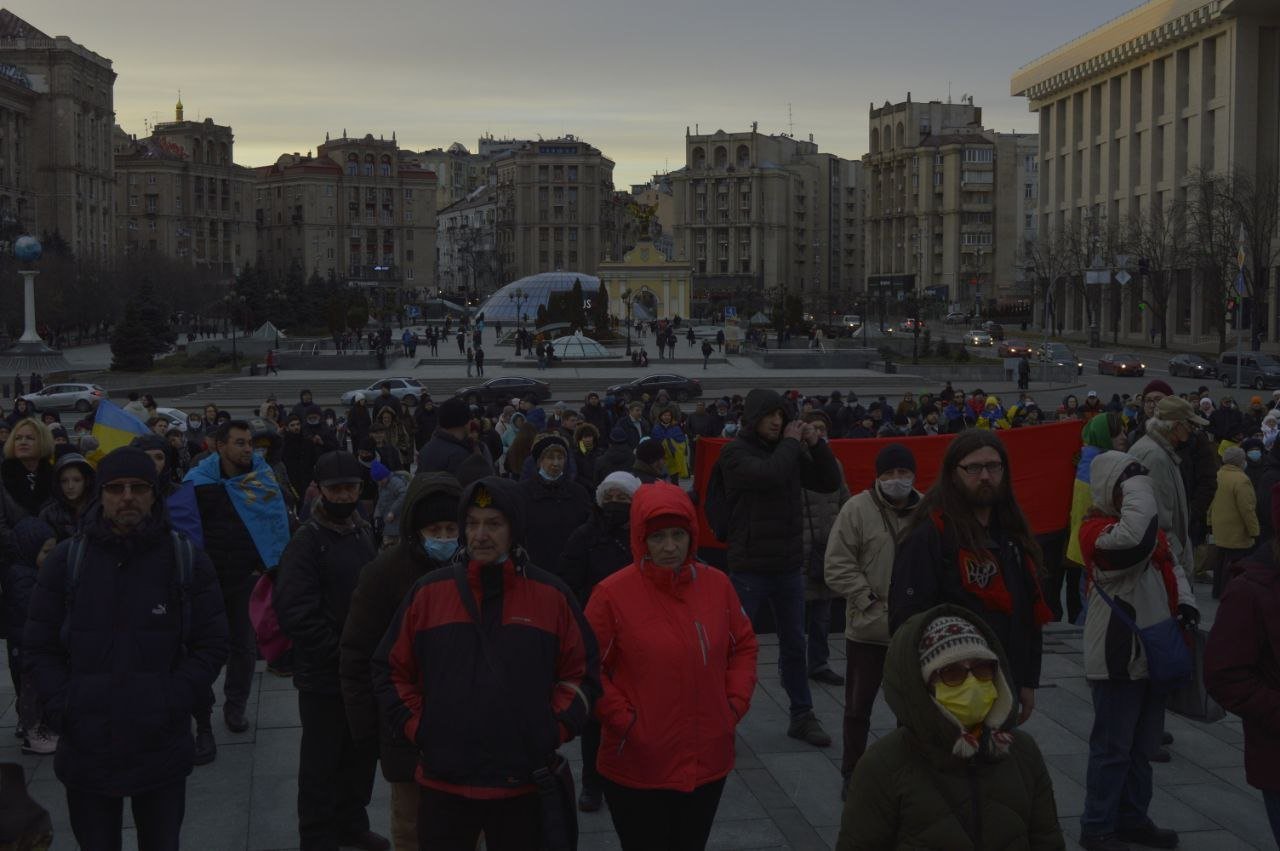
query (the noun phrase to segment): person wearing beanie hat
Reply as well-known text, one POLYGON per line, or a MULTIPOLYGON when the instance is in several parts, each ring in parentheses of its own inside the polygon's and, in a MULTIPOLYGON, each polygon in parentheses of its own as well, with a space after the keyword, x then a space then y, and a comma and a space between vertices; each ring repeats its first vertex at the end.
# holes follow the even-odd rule
POLYGON ((374 516, 381 524, 379 548, 383 549, 395 546, 399 543, 402 508, 411 477, 405 471, 393 472, 379 461, 375 461, 370 469, 370 477, 379 491, 374 510, 374 516))
POLYGON ((228 622, 214 569, 206 552, 172 528, 163 504, 156 496, 156 466, 143 450, 126 446, 108 453, 98 465, 98 502, 85 517, 81 536, 54 549, 41 567, 22 632, 23 690, 37 696, 46 708, 45 721, 58 737, 54 774, 67 790, 69 820, 80 848, 120 847, 123 799, 131 798, 135 827, 151 848, 179 848, 188 778, 197 755, 188 718, 204 704, 228 652, 228 622))
POLYGON ((734 731, 748 710, 756 682, 758 645, 736 590, 726 573, 697 562, 698 522, 690 497, 672 484, 642 485, 630 506, 631 563, 595 586, 586 613, 602 650, 603 692, 595 710, 602 731, 595 763, 599 775, 608 782, 605 792, 613 824, 624 848, 663 849, 705 848, 727 776, 734 767, 734 731))
POLYGON ((395 848, 418 848, 417 819, 420 788, 413 777, 418 760, 417 747, 400 736, 392 736, 382 721, 374 691, 372 661, 403 600, 423 576, 450 563, 459 546, 459 499, 462 490, 457 480, 445 473, 429 473, 416 476, 409 484, 401 511, 401 536, 398 546, 384 549, 360 573, 341 636, 339 671, 347 718, 356 742, 379 741, 381 771, 391 788, 390 831, 395 848))
POLYGON ((647 437, 639 443, 635 450, 635 462, 632 468, 631 472, 645 484, 650 484, 665 478, 667 474, 666 459, 666 452, 661 442, 647 437))
POLYGON ((41 511, 39 517, 52 528, 57 539, 61 541, 72 536, 79 530, 81 521, 85 513, 92 504, 96 493, 94 469, 83 456, 77 453, 67 453, 59 458, 54 468, 54 495, 41 511))
POLYGON ((298 829, 301 847, 333 848, 345 844, 367 849, 390 849, 390 842, 370 830, 366 808, 370 800, 378 754, 376 741, 355 742, 347 719, 341 690, 339 667, 341 637, 361 571, 378 553, 372 528, 356 510, 367 475, 365 467, 348 451, 332 451, 320 457, 314 467, 321 501, 287 544, 274 577, 273 605, 283 634, 292 641, 293 673, 292 682, 298 694, 298 710, 303 729, 299 761, 297 807, 298 829))
POLYGON ((635 461, 635 455, 633 445, 629 442, 627 428, 620 423, 613 427, 609 434, 609 443, 606 449, 595 462, 594 471, 597 480, 602 480, 610 474, 617 471, 632 472, 635 461))
POLYGON ((1032 736, 1013 726, 1016 705, 1002 648, 986 621, 964 607, 945 604, 914 615, 895 632, 887 652, 884 674, 884 694, 899 726, 869 747, 853 774, 836 845, 838 851, 867 848, 999 848, 1061 849, 1065 846, 1047 766, 1032 736), (963 817, 955 801, 964 800, 963 817))
POLYGON ((575 480, 575 472, 569 468, 570 456, 568 442, 558 433, 544 433, 535 439, 530 456, 531 476, 519 483, 518 488, 525 503, 528 527, 523 539, 524 546, 534 564, 564 579, 559 561, 564 543, 575 530, 591 517, 592 499, 590 493, 575 480))
POLYGON ((428 472, 444 472, 456 477, 462 464, 472 455, 479 454, 487 464, 491 475, 494 468, 492 454, 484 443, 473 438, 469 426, 473 417, 468 403, 459 397, 451 397, 437 408, 438 427, 418 453, 417 474, 428 472))
POLYGON ((533 772, 546 770, 559 746, 580 734, 601 692, 596 640, 566 585, 536 565, 520 550, 526 527, 524 499, 518 486, 506 479, 488 477, 468 486, 461 495, 458 518, 467 547, 461 556, 434 578, 418 582, 402 604, 372 664, 373 683, 386 725, 416 742, 418 753, 431 755, 417 764, 420 847, 473 847, 482 831, 492 851, 525 849, 540 831, 542 816, 533 772), (538 719, 552 719, 555 724, 538 726, 538 719), (464 626, 479 635, 459 631, 464 626))
POLYGON ((136 437, 130 442, 130 446, 141 449, 151 458, 156 468, 158 495, 165 500, 176 489, 177 484, 173 479, 173 452, 167 440, 159 435, 147 434, 136 437))

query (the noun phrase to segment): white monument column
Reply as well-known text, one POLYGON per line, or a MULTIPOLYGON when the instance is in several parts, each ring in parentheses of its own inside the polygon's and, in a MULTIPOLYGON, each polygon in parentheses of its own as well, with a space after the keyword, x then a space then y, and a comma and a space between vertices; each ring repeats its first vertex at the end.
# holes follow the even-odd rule
POLYGON ((38 274, 37 270, 23 269, 18 271, 22 275, 24 282, 24 331, 18 342, 23 343, 38 343, 42 342, 36 330, 35 298, 34 289, 34 277, 38 274))

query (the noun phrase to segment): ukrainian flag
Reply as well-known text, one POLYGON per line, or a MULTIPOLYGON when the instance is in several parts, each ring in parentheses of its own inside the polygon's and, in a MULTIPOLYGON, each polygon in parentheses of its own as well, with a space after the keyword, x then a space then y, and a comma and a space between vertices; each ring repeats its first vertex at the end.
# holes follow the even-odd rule
POLYGON ((100 446, 85 458, 96 467, 101 458, 118 448, 126 446, 137 436, 149 434, 146 424, 105 398, 99 401, 96 411, 92 433, 100 446))

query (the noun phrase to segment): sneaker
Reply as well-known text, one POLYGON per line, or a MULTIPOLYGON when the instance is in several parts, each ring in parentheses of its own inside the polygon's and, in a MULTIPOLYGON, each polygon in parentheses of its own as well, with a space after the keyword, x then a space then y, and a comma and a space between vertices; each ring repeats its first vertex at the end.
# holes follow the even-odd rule
POLYGON ((194 742, 194 765, 200 766, 211 763, 216 759, 217 749, 211 726, 197 726, 194 742))
POLYGON ((269 663, 266 667, 267 672, 275 676, 283 678, 288 678, 292 677, 294 673, 290 664, 286 662, 278 662, 273 664, 269 663))
POLYGON ((1140 827, 1117 830, 1116 837, 1125 842, 1151 848, 1168 849, 1173 849, 1178 846, 1179 838, 1177 833, 1170 829, 1162 829, 1150 822, 1140 827))
POLYGON ((227 728, 234 733, 242 733, 247 732, 250 726, 245 717, 243 709, 228 707, 224 707, 224 718, 227 728))
POLYGON ((1079 839, 1080 847, 1089 851, 1130 851, 1130 846, 1118 838, 1117 834, 1104 834, 1102 835, 1081 835, 1079 839))
POLYGON ((32 755, 48 755, 56 753, 58 737, 50 732, 43 725, 39 725, 24 739, 21 749, 22 753, 32 755))
POLYGON ((836 686, 843 686, 846 679, 827 667, 809 674, 810 679, 827 685, 836 686))
POLYGON ((817 747, 826 747, 831 745, 832 741, 831 737, 824 729, 814 713, 811 711, 791 720, 787 733, 789 737, 804 741, 817 747))
POLYGON ((602 797, 600 791, 583 787, 578 799, 578 809, 582 812, 596 812, 601 808, 602 802, 602 797))
POLYGON ((1170 763, 1172 758, 1170 751, 1166 748, 1162 746, 1155 751, 1149 758, 1149 762, 1160 763, 1170 763))
POLYGON ((368 829, 356 833, 339 837, 339 846, 356 848, 362 851, 391 851, 391 842, 386 838, 368 829))

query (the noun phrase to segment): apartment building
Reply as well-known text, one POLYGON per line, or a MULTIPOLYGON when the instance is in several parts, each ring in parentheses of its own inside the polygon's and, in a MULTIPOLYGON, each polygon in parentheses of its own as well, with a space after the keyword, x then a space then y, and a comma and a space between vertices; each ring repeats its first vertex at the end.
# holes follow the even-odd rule
POLYGON ((20 67, 10 64, 0 64, 0 242, 8 243, 25 232, 36 229, 36 197, 30 165, 31 153, 31 116, 37 96, 27 75, 20 67))
MULTIPOLYGON (((1081 228, 1101 230, 1185 202, 1193 172, 1264 174, 1280 166, 1280 9, 1274 0, 1153 0, 1073 40, 1020 69, 1011 79, 1012 94, 1025 97, 1040 120, 1038 231, 1042 236, 1081 228)), ((1201 285, 1190 269, 1176 271, 1169 293, 1166 328, 1173 338, 1193 343, 1216 337, 1209 302, 1221 294, 1201 285)), ((1127 339, 1146 339, 1153 317, 1138 304, 1149 295, 1139 274, 1100 304, 1100 326, 1127 339)), ((1057 322, 1068 331, 1084 331, 1088 324, 1085 288, 1076 281, 1058 283, 1054 299, 1057 322)), ((1269 285, 1255 295, 1255 307, 1265 311, 1270 340, 1276 340, 1279 276, 1272 273, 1269 285)))
POLYGON ((476 189, 468 196, 439 211, 437 215, 437 260, 436 286, 448 297, 456 297, 458 301, 483 299, 510 281, 501 272, 496 242, 497 188, 486 185, 476 189))

